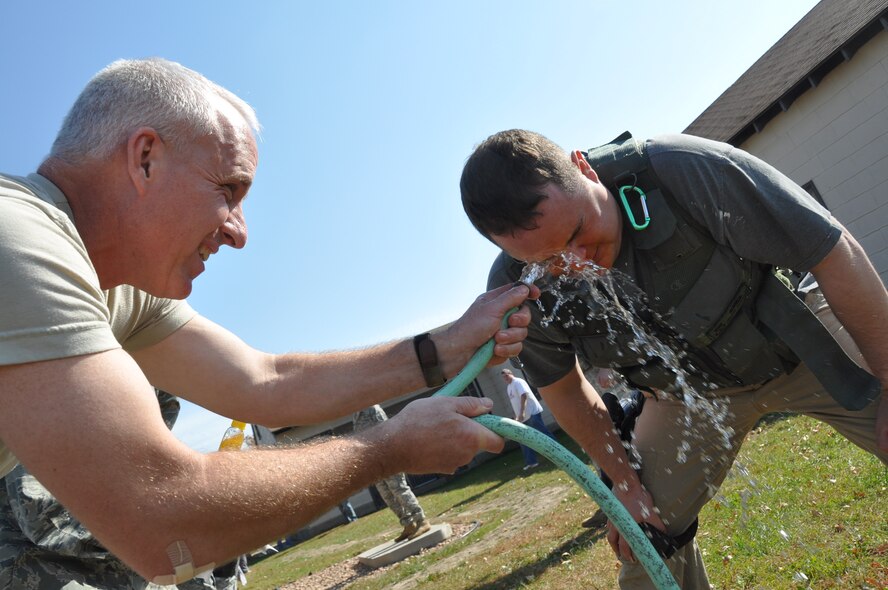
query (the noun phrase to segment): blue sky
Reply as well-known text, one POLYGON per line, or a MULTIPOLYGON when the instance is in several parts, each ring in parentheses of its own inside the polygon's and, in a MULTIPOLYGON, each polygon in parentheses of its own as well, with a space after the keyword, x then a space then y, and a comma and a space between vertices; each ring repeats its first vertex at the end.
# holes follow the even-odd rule
MULTIPOLYGON (((115 2, 9 2, 2 8, 4 28, 0 65, 4 78, 0 99, 0 171, 19 175, 33 171, 45 155, 68 108, 91 75, 115 59, 160 56, 185 64, 240 95, 254 106, 263 125, 258 174, 246 206, 250 237, 245 251, 225 250, 211 259, 188 301, 202 314, 232 330, 250 345, 269 352, 316 351, 358 347, 410 335, 457 318, 482 290, 496 249, 473 231, 460 206, 458 184, 461 167, 474 145, 495 131, 519 127, 542 132, 568 150, 602 144, 628 128, 638 137, 681 131, 817 2, 813 0, 750 0, 722 2, 460 0, 449 2, 254 2, 160 1, 144 6, 115 2)), ((215 450, 228 420, 186 403, 174 433, 196 450, 215 450)))

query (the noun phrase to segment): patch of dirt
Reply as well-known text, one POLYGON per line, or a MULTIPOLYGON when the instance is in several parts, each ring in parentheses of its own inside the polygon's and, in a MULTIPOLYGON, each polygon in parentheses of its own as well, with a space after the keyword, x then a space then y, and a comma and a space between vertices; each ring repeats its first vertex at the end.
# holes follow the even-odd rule
MULTIPOLYGON (((494 497, 476 504, 471 511, 459 513, 458 518, 471 524, 450 523, 454 534, 443 542, 422 551, 419 556, 437 550, 472 533, 480 524, 474 517, 504 508, 520 508, 483 537, 458 553, 435 563, 421 572, 405 579, 393 586, 391 590, 409 590, 415 587, 420 579, 436 572, 448 570, 494 547, 503 540, 510 537, 544 514, 553 510, 574 487, 569 485, 549 487, 544 490, 536 489, 525 491, 519 495, 511 494, 507 497, 494 497)), ((359 579, 380 574, 398 566, 398 563, 379 568, 372 568, 362 564, 354 557, 284 585, 279 590, 342 590, 359 579)), ((448 522, 448 511, 436 518, 433 522, 448 522)))

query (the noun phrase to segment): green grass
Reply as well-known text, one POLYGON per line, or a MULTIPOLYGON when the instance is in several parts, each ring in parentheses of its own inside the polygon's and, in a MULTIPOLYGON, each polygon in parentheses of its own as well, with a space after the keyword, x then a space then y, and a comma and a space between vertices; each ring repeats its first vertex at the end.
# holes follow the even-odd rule
POLYGON ((727 481, 715 502, 710 503, 703 515, 706 542, 701 544, 708 562, 718 574, 717 588, 802 588, 888 588, 888 513, 885 506, 888 499, 886 470, 875 458, 852 446, 832 429, 812 420, 793 418, 778 421, 754 433, 747 442, 740 460, 751 478, 735 477, 727 481))
MULTIPOLYGON (((888 471, 878 460, 852 445, 829 428, 808 418, 775 418, 749 435, 735 471, 701 514, 698 538, 714 588, 721 590, 748 589, 888 589, 888 471)), ((441 548, 404 561, 382 574, 359 579, 348 588, 359 590, 389 589, 401 582, 416 588, 561 590, 565 588, 615 589, 618 565, 601 531, 581 528, 580 523, 596 511, 596 506, 568 476, 545 463, 543 468, 525 474, 520 452, 514 450, 458 478, 419 499, 433 522, 480 523, 475 531, 441 548)), ((391 511, 384 510, 332 530, 253 566, 248 585, 256 590, 271 589, 348 558, 393 537, 401 529, 391 511)), ((576 446, 562 435, 561 442, 576 453, 576 446)))

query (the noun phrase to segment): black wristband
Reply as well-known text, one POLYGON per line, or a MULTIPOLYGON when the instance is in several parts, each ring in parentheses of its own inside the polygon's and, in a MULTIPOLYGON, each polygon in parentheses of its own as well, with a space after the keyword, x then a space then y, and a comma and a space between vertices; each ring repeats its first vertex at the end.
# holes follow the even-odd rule
POLYGON ((439 364, 436 347, 428 332, 415 336, 413 340, 415 352, 425 379, 426 385, 431 388, 443 385, 447 381, 439 364))

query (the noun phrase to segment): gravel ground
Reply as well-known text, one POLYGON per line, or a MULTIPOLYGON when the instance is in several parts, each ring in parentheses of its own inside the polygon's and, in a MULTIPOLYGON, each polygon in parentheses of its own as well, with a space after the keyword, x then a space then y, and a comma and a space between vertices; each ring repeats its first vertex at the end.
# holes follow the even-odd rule
POLYGON ((309 575, 280 587, 280 590, 338 590, 344 588, 353 582, 361 578, 392 567, 392 565, 375 569, 359 563, 358 558, 354 557, 326 568, 318 572, 313 572, 309 575))
MULTIPOLYGON (((342 590, 359 579, 384 572, 392 568, 397 567, 398 563, 378 568, 372 568, 360 563, 356 556, 317 572, 313 572, 302 578, 281 586, 279 590, 342 590)), ((456 540, 461 538, 477 528, 477 524, 469 524, 465 525, 451 524, 453 532, 452 536, 435 546, 422 550, 420 554, 437 550, 456 540)))

